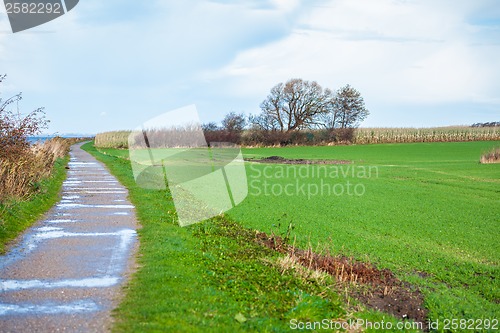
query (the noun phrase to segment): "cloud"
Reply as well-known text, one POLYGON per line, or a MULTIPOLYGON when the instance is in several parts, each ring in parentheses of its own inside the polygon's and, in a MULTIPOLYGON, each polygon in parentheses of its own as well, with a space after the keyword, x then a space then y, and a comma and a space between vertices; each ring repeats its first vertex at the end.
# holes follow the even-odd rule
POLYGON ((283 14, 272 5, 249 8, 245 1, 228 4, 194 1, 176 2, 152 1, 145 4, 128 1, 89 1, 82 2, 70 13, 41 27, 22 34, 9 34, 2 37, 1 47, 9 51, 0 53, 0 62, 6 66, 13 83, 33 98, 41 100, 53 117, 66 112, 68 108, 82 121, 78 124, 90 124, 83 119, 90 112, 103 108, 109 111, 110 117, 120 118, 117 124, 106 124, 112 126, 127 126, 164 110, 196 102, 200 82, 196 82, 200 71, 221 66, 232 60, 237 53, 249 47, 265 44, 284 37, 289 33, 289 25, 283 14), (53 31, 46 34, 40 31, 53 31))
POLYGON ((495 100, 500 84, 498 77, 500 67, 496 59, 500 58, 500 50, 497 45, 487 43, 480 48, 475 45, 479 31, 487 28, 472 27, 467 21, 467 14, 482 4, 465 4, 445 1, 438 4, 428 1, 397 1, 385 0, 376 2, 365 0, 351 1, 343 0, 330 2, 310 11, 309 15, 301 17, 290 35, 286 38, 271 44, 250 49, 241 53, 229 64, 219 69, 218 73, 206 73, 222 79, 232 78, 233 93, 242 95, 247 94, 262 95, 274 84, 292 77, 300 77, 317 80, 324 84, 335 88, 346 83, 359 87, 370 100, 417 103, 471 101, 479 102, 495 100), (248 87, 249 80, 261 84, 248 87))
MULTIPOLYGON (((272 85, 293 77, 316 80, 323 85, 334 89, 348 83, 360 90, 372 112, 372 118, 381 123, 392 121, 394 109, 424 104, 442 108, 444 104, 470 106, 479 103, 488 104, 488 115, 497 110, 500 72, 500 21, 495 0, 466 1, 358 0, 333 0, 173 1, 154 0, 143 2, 120 0, 83 0, 69 13, 43 26, 18 34, 0 33, 0 64, 9 77, 2 93, 24 91, 23 107, 28 110, 41 105, 46 107, 53 131, 97 131, 135 127, 144 120, 171 109, 196 103, 204 121, 218 121, 229 111, 256 112, 272 85), (103 112, 108 114, 98 122, 93 121, 103 112)), ((5 15, 0 17, 0 30, 10 30, 5 15)))

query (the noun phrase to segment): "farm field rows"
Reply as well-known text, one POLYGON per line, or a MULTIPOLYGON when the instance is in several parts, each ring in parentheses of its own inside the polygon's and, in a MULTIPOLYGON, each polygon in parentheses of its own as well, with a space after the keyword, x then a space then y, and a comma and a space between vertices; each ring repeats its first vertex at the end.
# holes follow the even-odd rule
MULTIPOLYGON (((249 189, 248 197, 239 205, 226 213, 229 219, 248 229, 285 234, 288 226, 292 225, 291 240, 300 248, 311 246, 372 263, 378 267, 391 269, 398 277, 417 287, 423 292, 429 319, 443 321, 449 319, 498 319, 500 312, 500 286, 498 282, 500 255, 500 164, 479 165, 480 154, 500 145, 499 141, 478 142, 391 144, 315 147, 244 148, 249 189), (279 155, 287 159, 350 160, 352 164, 334 165, 290 165, 257 163, 250 160, 279 155)), ((235 308, 249 316, 244 305, 248 290, 244 286, 262 278, 263 272, 253 266, 245 274, 235 277, 233 271, 227 273, 239 287, 231 290, 242 295, 236 297, 228 296, 227 303, 218 314, 221 327, 235 327, 224 320, 232 320, 230 308, 235 308)), ((282 326, 289 315, 278 310, 271 314, 259 308, 255 310, 255 319, 244 325, 236 325, 241 330, 251 330, 282 326)), ((242 268, 242 258, 237 255, 228 258, 204 248, 204 253, 214 260, 211 264, 227 263, 227 259, 235 261, 226 269, 242 268)), ((198 230, 218 230, 215 221, 206 221, 194 226, 168 231, 185 236, 193 231, 199 236, 198 230)), ((139 287, 133 286, 125 305, 145 303, 144 294, 139 287)), ((144 313, 144 308, 132 306, 132 309, 122 307, 117 315, 137 319, 137 314, 144 313)), ((108 155, 116 156, 125 164, 126 150, 100 149, 108 155)), ((228 249, 224 236, 217 232, 217 247, 228 249)), ((168 204, 168 218, 163 211, 162 220, 174 220, 171 200, 168 204)), ((345 317, 346 306, 336 303, 335 312, 345 317)), ((316 318, 328 313, 313 306, 316 318)), ((269 267, 261 261, 256 265, 269 274, 269 267)), ((156 231, 150 242, 166 237, 156 231)), ((217 283, 227 287, 226 280, 221 276, 217 283)), ((381 318, 369 311, 362 310, 373 318, 381 318)), ((211 298, 218 299, 222 296, 212 291, 211 298)), ((145 263, 145 268, 151 270, 151 263, 145 263)), ((208 296, 200 290, 200 298, 208 296)), ((167 320, 157 313, 158 320, 167 320)), ((152 215, 155 208, 144 214, 152 215)), ((153 269, 161 275, 160 268, 153 269)), ((150 204, 159 203, 155 198, 150 204)), ((363 314, 350 314, 355 317, 363 314)), ((157 195, 150 192, 152 198, 157 195)))

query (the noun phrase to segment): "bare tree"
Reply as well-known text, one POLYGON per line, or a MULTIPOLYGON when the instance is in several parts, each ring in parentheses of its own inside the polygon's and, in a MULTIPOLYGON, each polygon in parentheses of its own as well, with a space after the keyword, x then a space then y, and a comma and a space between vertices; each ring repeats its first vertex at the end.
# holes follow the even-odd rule
POLYGON ((250 129, 257 130, 272 131, 276 131, 280 129, 279 123, 277 121, 275 117, 271 117, 270 115, 263 112, 257 115, 250 115, 248 118, 248 122, 250 126, 250 129))
POLYGON ((369 112, 365 106, 364 100, 359 91, 358 91, 349 85, 347 85, 337 90, 334 97, 329 101, 329 111, 323 119, 326 127, 329 128, 350 128, 357 127, 361 121, 363 121, 369 114, 369 112))
POLYGON ((242 132, 246 125, 246 118, 244 114, 238 114, 234 112, 231 112, 226 115, 222 121, 222 125, 223 129, 229 132, 242 132))
POLYGON ((214 122, 208 122, 210 123, 205 123, 201 125, 202 129, 204 132, 211 131, 215 131, 219 130, 219 126, 214 122))
POLYGON ((301 79, 291 79, 284 84, 280 83, 273 87, 267 98, 262 102, 260 106, 262 110, 260 121, 264 120, 271 123, 270 127, 275 127, 281 131, 289 132, 295 130, 320 126, 321 122, 320 116, 328 113, 332 92, 328 89, 324 90, 316 81, 305 81, 301 79))

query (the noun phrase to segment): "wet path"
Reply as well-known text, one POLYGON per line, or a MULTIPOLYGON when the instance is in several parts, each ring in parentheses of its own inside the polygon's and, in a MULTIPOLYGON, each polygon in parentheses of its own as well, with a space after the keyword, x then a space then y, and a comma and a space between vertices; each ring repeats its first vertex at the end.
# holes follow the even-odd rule
POLYGON ((134 208, 127 199, 127 191, 103 166, 77 145, 72 147, 67 180, 64 182, 61 201, 38 223, 26 232, 20 242, 4 256, 0 256, 0 332, 102 332, 109 328, 112 308, 116 306, 116 301, 128 272, 132 265, 131 256, 136 244, 136 222, 134 208))

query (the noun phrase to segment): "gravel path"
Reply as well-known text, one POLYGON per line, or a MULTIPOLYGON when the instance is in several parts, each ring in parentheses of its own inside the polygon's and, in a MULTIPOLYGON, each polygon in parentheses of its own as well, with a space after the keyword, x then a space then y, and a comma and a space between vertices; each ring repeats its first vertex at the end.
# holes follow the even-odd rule
POLYGON ((137 246, 136 231, 137 227, 134 208, 127 199, 127 191, 99 162, 77 145, 72 148, 67 180, 63 184, 62 199, 41 221, 27 231, 6 256, 0 256, 0 332, 103 332, 109 329, 111 322, 111 310, 115 307, 120 296, 121 288, 134 264, 133 258, 137 246))

